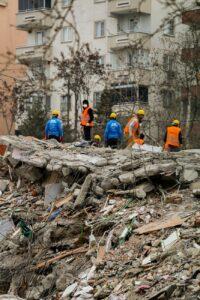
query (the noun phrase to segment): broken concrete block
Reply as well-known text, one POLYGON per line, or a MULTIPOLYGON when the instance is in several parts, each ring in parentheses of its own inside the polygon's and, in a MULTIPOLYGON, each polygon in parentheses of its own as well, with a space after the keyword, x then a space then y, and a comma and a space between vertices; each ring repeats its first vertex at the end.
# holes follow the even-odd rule
POLYGON ((94 193, 98 196, 103 196, 104 192, 103 188, 102 188, 99 186, 95 186, 94 189, 94 193))
POLYGON ((112 185, 111 179, 107 178, 103 180, 101 184, 101 188, 105 191, 109 190, 113 188, 113 183, 112 185))
POLYGON ((146 196, 146 192, 144 190, 137 188, 135 190, 135 196, 140 199, 144 199, 146 196))
POLYGON ((56 200, 61 193, 62 189, 62 183, 60 182, 61 183, 56 183, 46 184, 45 187, 45 206, 49 206, 49 204, 50 204, 55 200, 56 200))
POLYGON ((75 189, 73 193, 73 195, 75 198, 79 195, 80 191, 80 189, 75 189))
POLYGON ((21 298, 10 294, 3 294, 5 295, 0 295, 0 300, 25 300, 21 298))
POLYGON ((118 178, 111 178, 111 184, 115 187, 117 188, 120 184, 120 182, 118 178))
POLYGON ((3 220, 0 220, 0 241, 4 239, 4 238, 7 234, 7 233, 11 232, 14 226, 13 222, 11 220, 7 219, 3 220))
POLYGON ((197 179, 198 177, 198 172, 196 170, 188 169, 184 169, 182 177, 183 177, 183 182, 189 183, 197 179))
POLYGON ((169 237, 164 240, 161 241, 162 250, 165 251, 169 250, 172 246, 173 247, 180 238, 180 230, 178 230, 174 231, 172 234, 171 233, 169 237))
POLYGON ((75 208, 80 206, 84 206, 85 204, 85 200, 92 183, 93 177, 90 173, 86 178, 82 186, 78 196, 75 202, 75 208))
POLYGON ((1 179, 0 182, 0 190, 3 194, 5 192, 9 184, 9 180, 5 180, 1 179))
POLYGON ((70 172, 70 168, 66 167, 63 167, 62 169, 62 173, 64 177, 65 177, 69 176, 71 171, 70 172))
POLYGON ((129 172, 124 174, 123 174, 119 176, 119 179, 121 183, 126 184, 134 183, 135 181, 135 177, 133 173, 134 172, 129 172))
POLYGON ((190 189, 193 190, 199 190, 200 188, 200 180, 197 181, 190 184, 190 189))
POLYGON ((74 292, 75 292, 76 289, 78 285, 78 283, 75 283, 71 285, 66 288, 61 297, 61 299, 63 299, 64 300, 68 298, 66 297, 68 297, 74 292))

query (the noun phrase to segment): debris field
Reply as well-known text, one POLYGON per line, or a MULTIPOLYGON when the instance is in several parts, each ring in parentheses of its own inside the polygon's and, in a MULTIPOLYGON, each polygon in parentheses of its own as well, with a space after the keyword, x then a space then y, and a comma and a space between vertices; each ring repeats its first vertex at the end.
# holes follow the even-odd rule
POLYGON ((0 300, 9 299, 15 300, 26 299, 68 299, 81 300, 85 299, 132 300, 180 299, 191 300, 200 299, 200 150, 187 150, 176 153, 154 153, 138 151, 132 149, 116 150, 92 147, 78 148, 71 144, 60 144, 55 141, 41 141, 30 137, 0 136, 0 144, 6 145, 6 152, 0 161, 0 300))

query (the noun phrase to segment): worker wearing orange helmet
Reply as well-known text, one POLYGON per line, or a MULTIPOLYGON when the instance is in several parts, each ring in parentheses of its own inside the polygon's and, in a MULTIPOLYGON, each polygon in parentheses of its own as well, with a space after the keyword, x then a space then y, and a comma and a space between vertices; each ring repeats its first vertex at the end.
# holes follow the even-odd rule
POLYGON ((140 134, 140 124, 142 123, 145 113, 143 109, 139 109, 136 114, 134 114, 132 118, 129 121, 125 127, 124 132, 125 135, 128 139, 128 145, 132 145, 133 143, 137 143, 138 138, 139 140, 140 134))
POLYGON ((164 150, 171 152, 176 152, 180 151, 182 144, 182 135, 180 127, 180 121, 178 120, 173 120, 171 126, 167 127, 164 139, 164 150))
POLYGON ((52 112, 52 116, 50 120, 46 123, 45 130, 45 138, 48 139, 55 139, 60 142, 63 142, 63 126, 62 121, 58 118, 60 113, 59 112, 58 110, 53 110, 52 112))

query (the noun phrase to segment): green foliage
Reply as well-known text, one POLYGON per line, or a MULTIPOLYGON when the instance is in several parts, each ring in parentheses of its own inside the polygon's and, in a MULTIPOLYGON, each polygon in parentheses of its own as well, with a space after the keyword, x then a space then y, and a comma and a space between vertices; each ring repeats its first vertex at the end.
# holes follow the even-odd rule
POLYGON ((22 124, 19 129, 20 133, 25 136, 33 136, 40 139, 44 138, 45 134, 45 125, 48 119, 46 110, 45 110, 42 102, 40 98, 38 101, 37 99, 29 109, 28 107, 27 114, 22 124))

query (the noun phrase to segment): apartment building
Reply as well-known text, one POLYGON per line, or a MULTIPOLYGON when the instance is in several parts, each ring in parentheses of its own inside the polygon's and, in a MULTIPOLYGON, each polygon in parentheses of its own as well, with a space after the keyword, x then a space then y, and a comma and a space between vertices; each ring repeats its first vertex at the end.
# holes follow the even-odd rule
MULTIPOLYGON (((21 67, 15 63, 15 55, 16 47, 26 41, 26 33, 17 31, 16 26, 16 14, 18 10, 18 5, 17 1, 9 0, 0 0, 0 89, 5 81, 7 85, 12 85, 14 78, 19 78, 21 71, 21 67)), ((9 103, 7 103, 7 106, 3 105, 3 108, 0 104, 0 134, 6 134, 14 130, 14 125, 13 127, 11 123, 10 108, 9 103)))
MULTIPOLYGON (((140 0, 74 0, 73 9, 62 22, 56 16, 56 11, 52 12, 53 8, 56 2, 56 8, 63 17, 70 6, 71 0, 18 0, 17 28, 28 33, 27 43, 17 48, 16 52, 19 61, 25 61, 30 63, 35 63, 40 68, 45 70, 48 77, 53 78, 55 72, 55 68, 52 63, 53 57, 59 57, 61 52, 69 54, 69 47, 76 47, 78 38, 81 46, 84 43, 89 43, 90 47, 93 51, 97 50, 100 54, 101 58, 100 63, 104 64, 110 75, 110 79, 109 83, 110 89, 116 90, 116 103, 135 101, 142 102, 141 105, 153 105, 154 101, 151 89, 151 61, 150 56, 152 51, 166 47, 166 39, 169 44, 174 43, 176 36, 176 28, 175 24, 176 20, 168 18, 168 10, 160 4, 160 1, 154 0, 144 0, 140 6, 140 0), (51 43, 47 50, 46 46, 51 40, 51 43), (161 42, 165 37, 165 45, 161 42), (74 25, 77 31, 73 30, 74 25)), ((62 83, 56 80, 52 83, 52 88, 45 100, 46 105, 50 108, 59 108, 64 115, 67 107, 71 107, 71 119, 73 119, 73 101, 69 105, 67 97, 61 87, 62 83)), ((95 108, 100 98, 101 94, 104 87, 103 83, 93 82, 89 98, 95 108)))

